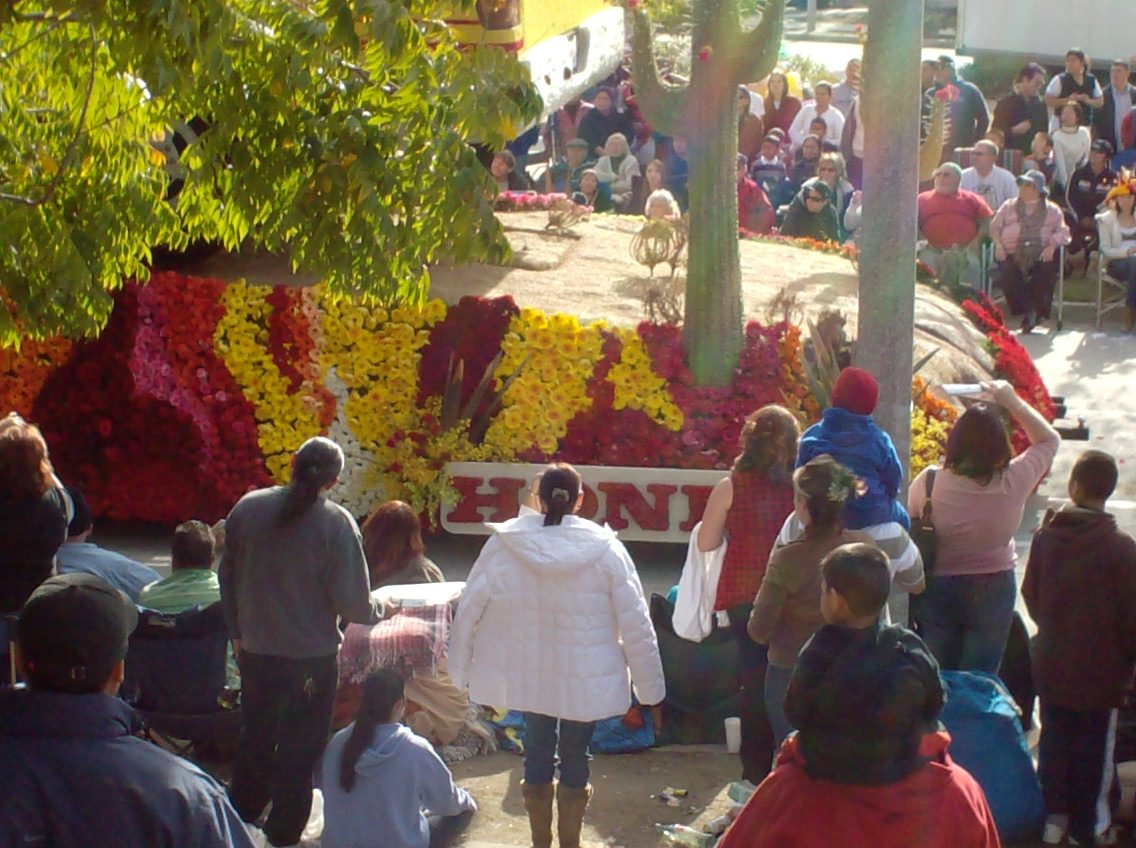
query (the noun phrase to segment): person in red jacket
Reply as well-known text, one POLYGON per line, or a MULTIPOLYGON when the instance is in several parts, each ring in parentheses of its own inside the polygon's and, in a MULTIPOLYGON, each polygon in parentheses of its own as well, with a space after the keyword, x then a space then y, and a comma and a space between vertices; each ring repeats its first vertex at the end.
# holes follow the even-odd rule
POLYGON ((1118 480, 1116 459, 1101 450, 1087 450, 1076 460, 1067 483, 1072 504, 1047 513, 1032 544, 1022 590, 1027 609, 1039 628, 1032 672, 1041 708, 1042 729, 1039 741, 1039 772, 1047 813, 1045 842, 1056 844, 1066 833, 1080 845, 1107 844, 1102 838, 1110 829, 1109 798, 1114 776, 1113 759, 1117 709, 1123 705, 1136 668, 1136 541, 1118 528, 1115 519, 1104 510, 1118 480))

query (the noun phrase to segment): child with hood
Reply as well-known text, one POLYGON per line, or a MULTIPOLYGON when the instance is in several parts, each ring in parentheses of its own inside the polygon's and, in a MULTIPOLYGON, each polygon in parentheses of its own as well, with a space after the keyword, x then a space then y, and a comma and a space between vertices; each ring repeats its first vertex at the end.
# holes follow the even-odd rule
POLYGON ((879 388, 876 379, 864 369, 849 367, 842 370, 833 389, 830 407, 824 411, 821 421, 807 428, 800 441, 797 462, 798 467, 823 454, 830 455, 860 478, 866 487, 864 493, 846 504, 842 518, 845 528, 861 529, 874 525, 897 522, 906 530, 910 530, 910 520, 906 509, 896 500, 903 471, 896 451, 888 434, 879 428, 871 417, 878 399, 879 388))
POLYGON ((380 669, 364 680, 362 701, 356 721, 333 736, 322 757, 322 785, 325 823, 321 844, 326 848, 436 848, 451 843, 467 826, 478 806, 470 794, 454 784, 451 773, 428 742, 400 723, 406 708, 403 679, 393 669, 380 669))

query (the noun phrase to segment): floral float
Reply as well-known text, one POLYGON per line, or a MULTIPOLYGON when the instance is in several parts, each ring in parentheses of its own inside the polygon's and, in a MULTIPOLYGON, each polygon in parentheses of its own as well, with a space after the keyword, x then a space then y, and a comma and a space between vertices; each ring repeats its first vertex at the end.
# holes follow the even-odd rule
MULTIPOLYGON (((220 518, 246 490, 287 480, 290 454, 307 437, 326 433, 344 445, 349 461, 335 497, 360 516, 385 497, 402 497, 431 517, 454 493, 445 468, 450 461, 540 462, 555 457, 578 464, 725 469, 733 459, 743 418, 763 403, 784 403, 807 423, 820 416, 805 378, 801 330, 787 322, 747 324, 744 347, 730 385, 714 388, 695 386, 677 326, 644 322, 634 329, 520 308, 509 298, 465 298, 449 307, 440 301, 391 309, 328 298, 320 288, 259 287, 159 272, 147 285, 128 284, 117 295, 113 316, 103 334, 95 340, 26 342, 21 349, 0 351, 0 402, 41 425, 62 479, 83 487, 98 515, 161 522, 220 518), (455 418, 451 400, 469 412, 455 418)), ((1013 381, 1022 396, 1052 418, 1053 406, 1035 368, 989 303, 965 306, 987 334, 1000 374, 1013 381)), ((912 471, 938 459, 956 409, 915 379, 912 471)))

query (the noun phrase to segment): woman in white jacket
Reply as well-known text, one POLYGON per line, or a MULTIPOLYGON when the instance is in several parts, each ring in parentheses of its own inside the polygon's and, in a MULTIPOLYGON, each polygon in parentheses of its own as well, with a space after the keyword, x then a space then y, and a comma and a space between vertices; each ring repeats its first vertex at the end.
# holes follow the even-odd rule
POLYGON ((583 817, 591 792, 587 749, 596 720, 623 714, 631 704, 631 680, 641 703, 656 706, 665 698, 664 676, 655 635, 635 565, 614 532, 575 515, 583 500, 580 476, 568 463, 554 463, 539 477, 539 505, 544 515, 531 512, 490 527, 492 533, 472 569, 454 622, 449 657, 450 676, 459 687, 468 686, 472 702, 523 711, 525 720, 524 797, 534 848, 550 848, 552 837, 552 805, 557 799, 560 848, 578 848, 583 817), (557 754, 560 768, 559 787, 553 783, 557 754))
POLYGON ((639 177, 641 173, 638 161, 631 153, 627 138, 621 133, 614 133, 606 140, 605 153, 596 163, 595 170, 601 182, 609 184, 613 202, 617 211, 624 212, 632 196, 634 178, 639 177))
POLYGON ((1136 322, 1136 208, 1136 180, 1128 179, 1121 181, 1109 191, 1105 201, 1107 210, 1097 216, 1097 221, 1102 261, 1108 261, 1107 270, 1111 276, 1126 283, 1127 287, 1126 304, 1127 308, 1124 323, 1124 331, 1131 331, 1136 322))

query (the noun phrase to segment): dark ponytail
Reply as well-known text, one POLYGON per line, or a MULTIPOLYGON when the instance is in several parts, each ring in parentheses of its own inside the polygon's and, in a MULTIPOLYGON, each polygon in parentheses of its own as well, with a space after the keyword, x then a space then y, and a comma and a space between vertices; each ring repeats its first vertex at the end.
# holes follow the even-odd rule
POLYGON ((552 463, 546 469, 541 478, 539 493, 545 515, 544 526, 559 525, 564 515, 571 514, 581 491, 581 479, 579 474, 569 463, 552 463))
POLYGON ((342 450, 334 441, 323 437, 315 437, 306 441, 295 454, 292 475, 283 509, 279 517, 279 523, 287 525, 293 523, 310 509, 317 501, 320 490, 337 479, 344 467, 344 456, 342 450))
POLYGON ((404 697, 404 681, 397 671, 385 667, 369 675, 362 684, 362 701, 351 732, 342 750, 339 777, 340 784, 344 791, 351 792, 356 782, 355 767, 360 757, 372 742, 378 725, 390 722, 395 706, 404 697))

